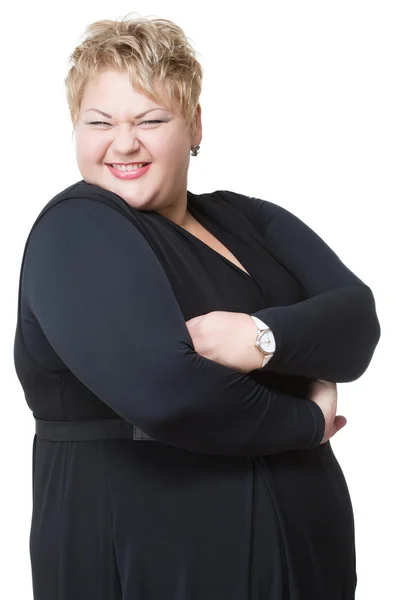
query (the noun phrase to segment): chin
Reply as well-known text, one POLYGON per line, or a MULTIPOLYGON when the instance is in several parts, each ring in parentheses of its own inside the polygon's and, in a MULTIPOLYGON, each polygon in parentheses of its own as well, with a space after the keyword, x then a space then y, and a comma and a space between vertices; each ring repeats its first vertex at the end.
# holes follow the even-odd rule
POLYGON ((130 206, 139 210, 153 210, 149 206, 149 201, 144 198, 142 193, 139 197, 138 192, 134 193, 130 193, 127 191, 118 190, 116 185, 116 189, 109 190, 112 191, 118 195, 130 205, 130 206))

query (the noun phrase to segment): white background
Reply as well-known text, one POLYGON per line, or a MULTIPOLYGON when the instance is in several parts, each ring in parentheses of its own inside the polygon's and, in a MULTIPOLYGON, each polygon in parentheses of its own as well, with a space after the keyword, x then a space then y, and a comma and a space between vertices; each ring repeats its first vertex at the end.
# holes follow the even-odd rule
POLYGON ((199 157, 191 159, 188 188, 196 194, 226 188, 283 205, 311 226, 374 292, 382 330, 381 340, 368 370, 358 381, 339 385, 339 414, 345 414, 349 424, 333 438, 332 446, 346 476, 355 512, 358 585, 357 600, 400 599, 398 580, 399 497, 399 404, 398 361, 400 338, 398 299, 399 285, 399 181, 400 95, 399 90, 400 34, 399 2, 382 0, 288 1, 204 2, 138 2, 91 0, 64 4, 10 3, 2 14, 1 59, 1 202, 2 330, 1 521, 1 559, 0 597, 7 600, 32 598, 28 541, 32 506, 31 469, 34 421, 14 370, 13 355, 20 264, 27 235, 39 211, 56 194, 81 178, 77 167, 63 80, 68 70, 68 58, 90 21, 119 18, 132 11, 175 21, 193 42, 205 71, 201 101, 203 113, 203 137, 199 157))

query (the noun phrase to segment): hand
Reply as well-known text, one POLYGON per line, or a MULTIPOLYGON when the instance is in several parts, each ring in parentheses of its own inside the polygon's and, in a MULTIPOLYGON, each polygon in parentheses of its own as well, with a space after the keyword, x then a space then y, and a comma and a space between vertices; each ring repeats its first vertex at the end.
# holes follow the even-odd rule
POLYGON ((214 311, 209 313, 195 317, 186 322, 196 352, 202 356, 208 359, 241 372, 246 373, 262 367, 263 356, 255 345, 257 329, 253 320, 249 314, 223 311, 214 311))
POLYGON ((347 419, 343 416, 336 416, 337 406, 337 383, 321 380, 313 380, 311 386, 311 400, 317 404, 321 409, 324 415, 326 424, 324 436, 320 444, 324 444, 325 443, 342 428, 346 425, 347 419))

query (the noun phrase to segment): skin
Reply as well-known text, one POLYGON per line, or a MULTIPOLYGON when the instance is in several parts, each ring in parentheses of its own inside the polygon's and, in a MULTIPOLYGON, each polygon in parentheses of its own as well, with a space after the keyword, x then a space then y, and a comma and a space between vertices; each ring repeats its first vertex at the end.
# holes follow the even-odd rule
POLYGON ((257 327, 249 314, 224 311, 214 311, 209 313, 195 317, 186 322, 196 352, 204 357, 241 372, 246 373, 262 367, 263 357, 255 345, 257 327))

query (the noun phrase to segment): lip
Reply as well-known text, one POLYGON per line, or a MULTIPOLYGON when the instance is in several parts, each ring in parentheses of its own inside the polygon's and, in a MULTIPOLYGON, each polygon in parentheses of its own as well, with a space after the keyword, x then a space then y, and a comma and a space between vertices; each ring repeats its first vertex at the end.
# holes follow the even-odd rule
MULTIPOLYGON (((149 164, 141 168, 137 169, 133 171, 121 171, 113 167, 109 164, 106 165, 114 176, 120 179, 125 180, 135 179, 140 177, 146 173, 149 169, 152 163, 149 164)), ((118 163, 113 163, 116 164, 118 163)))

